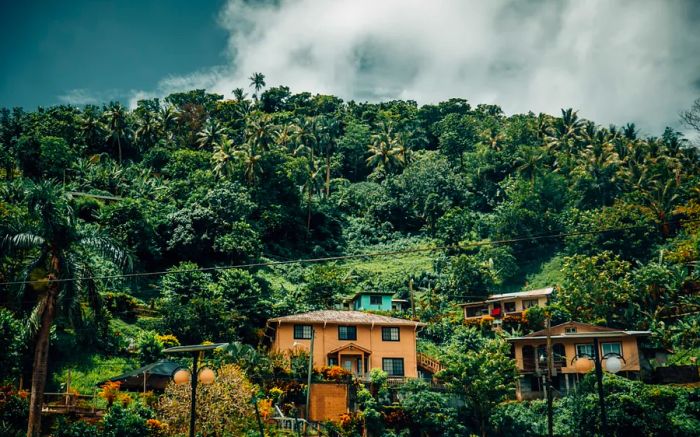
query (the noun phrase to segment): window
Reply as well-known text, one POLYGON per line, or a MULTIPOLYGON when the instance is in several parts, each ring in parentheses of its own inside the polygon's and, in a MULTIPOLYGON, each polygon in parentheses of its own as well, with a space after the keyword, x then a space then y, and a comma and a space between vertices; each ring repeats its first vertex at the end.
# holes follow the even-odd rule
POLYGON ((505 302, 504 305, 504 309, 506 313, 515 312, 516 310, 515 302, 505 302))
POLYGON ((576 353, 578 357, 582 357, 584 356, 592 359, 593 357, 593 345, 591 344, 577 344, 576 347, 576 353))
POLYGON ((380 295, 370 295, 370 305, 382 305, 382 296, 380 295))
POLYGON ((383 358, 382 363, 382 369, 390 376, 404 376, 404 362, 403 358, 383 358))
POLYGON ((484 306, 479 306, 481 307, 466 307, 466 317, 471 317, 480 316, 488 314, 488 307, 484 306))
POLYGON ((329 357, 328 360, 328 366, 338 366, 338 359, 333 357, 329 357))
POLYGON ((604 356, 609 353, 613 353, 621 355, 621 345, 618 341, 614 343, 602 343, 601 345, 602 355, 604 356))
POLYGON ((522 304, 524 310, 533 307, 538 306, 538 300, 536 299, 532 299, 528 300, 523 300, 522 304))
POLYGON ((312 333, 312 326, 310 325, 294 325, 294 339, 311 339, 312 333))
POLYGON ((399 327, 382 327, 382 340, 385 341, 400 341, 400 331, 399 327))
POLYGON ((565 330, 565 334, 572 334, 577 332, 577 328, 575 327, 566 327, 565 330))
POLYGON ((338 336, 339 340, 355 340, 357 339, 357 335, 356 328, 355 326, 339 326, 338 329, 338 336))

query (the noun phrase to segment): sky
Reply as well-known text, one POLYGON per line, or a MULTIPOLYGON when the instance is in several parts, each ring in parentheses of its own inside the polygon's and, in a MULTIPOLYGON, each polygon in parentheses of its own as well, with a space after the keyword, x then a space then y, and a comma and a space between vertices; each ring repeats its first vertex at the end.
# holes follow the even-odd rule
POLYGON ((531 0, 355 0, 351 1, 317 0, 246 1, 242 0, 120 0, 22 1, 0 0, 0 106, 23 106, 30 109, 38 105, 102 103, 116 98, 134 107, 136 100, 200 87, 229 96, 234 87, 247 87, 252 72, 264 72, 269 86, 288 85, 293 92, 325 93, 356 100, 412 99, 422 104, 458 97, 477 103, 498 104, 509 114, 531 111, 558 114, 560 108, 576 108, 581 116, 603 125, 635 122, 647 134, 658 135, 667 124, 678 128, 678 114, 700 96, 700 0, 589 0, 585 1, 531 0))

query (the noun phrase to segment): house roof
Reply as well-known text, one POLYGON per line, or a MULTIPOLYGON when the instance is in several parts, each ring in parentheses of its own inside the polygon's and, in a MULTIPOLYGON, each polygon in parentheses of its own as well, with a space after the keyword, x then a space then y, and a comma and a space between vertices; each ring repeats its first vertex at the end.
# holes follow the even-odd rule
POLYGON ((270 319, 269 322, 273 322, 278 324, 287 323, 345 324, 354 325, 378 325, 401 326, 425 326, 424 323, 403 319, 358 311, 322 310, 274 318, 270 319))
POLYGON ((489 296, 486 302, 493 302, 511 299, 514 298, 535 297, 546 296, 550 295, 553 291, 553 287, 548 287, 546 288, 519 292, 498 294, 489 296))
POLYGON ((466 306, 464 307, 474 306, 478 306, 483 305, 488 303, 497 302, 518 298, 537 297, 546 296, 550 295, 553 291, 553 287, 548 287, 546 288, 517 292, 497 294, 488 296, 486 300, 474 302, 469 302, 460 304, 460 306, 466 306))
POLYGON ((363 352, 367 354, 371 354, 371 351, 358 345, 354 343, 350 343, 341 346, 328 352, 327 355, 332 355, 345 350, 357 350, 363 352))
MULTIPOLYGON (((605 338, 625 336, 646 336, 651 335, 651 331, 620 330, 583 323, 570 321, 565 323, 550 327, 551 331, 563 327, 575 327, 587 330, 583 332, 567 333, 560 333, 551 335, 551 339, 588 339, 596 337, 599 338, 605 338)), ((539 340, 547 338, 547 329, 537 331, 522 337, 517 337, 509 338, 508 341, 527 340, 539 340)))
POLYGON ((345 299, 345 302, 349 302, 353 301, 362 295, 388 295, 393 296, 395 292, 391 291, 361 291, 357 292, 351 296, 345 299))
MULTIPOLYGON (((100 386, 109 381, 113 382, 118 381, 123 383, 127 383, 132 379, 137 378, 135 379, 143 378, 144 373, 148 376, 155 376, 164 377, 169 379, 173 374, 181 365, 175 361, 165 360, 160 360, 156 362, 149 364, 143 367, 136 369, 97 383, 96 385, 100 386)), ((143 379, 139 380, 138 385, 142 384, 143 379)))

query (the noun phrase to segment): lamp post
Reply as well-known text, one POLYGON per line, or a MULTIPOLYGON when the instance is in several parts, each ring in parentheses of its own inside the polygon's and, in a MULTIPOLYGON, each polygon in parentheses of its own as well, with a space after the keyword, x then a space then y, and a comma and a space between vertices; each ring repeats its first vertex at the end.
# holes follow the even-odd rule
POLYGON ((193 360, 192 371, 185 368, 180 368, 174 372, 172 378, 176 385, 183 385, 190 381, 191 387, 191 402, 189 432, 190 437, 195 437, 195 424, 196 392, 198 382, 207 385, 212 384, 215 379, 214 371, 206 367, 198 371, 199 357, 204 351, 216 349, 228 345, 228 343, 216 343, 218 344, 178 346, 166 349, 162 351, 167 354, 176 353, 190 353, 193 360))
POLYGON ((572 360, 573 365, 575 361, 575 366, 576 370, 582 373, 586 373, 595 367, 599 398, 599 405, 601 417, 601 433, 604 437, 608 435, 607 416, 604 397, 603 378, 603 360, 607 361, 605 362, 606 371, 614 374, 620 371, 625 360, 619 353, 614 352, 608 353, 601 357, 599 350, 599 342, 597 337, 593 337, 593 363, 587 354, 576 355, 572 360))

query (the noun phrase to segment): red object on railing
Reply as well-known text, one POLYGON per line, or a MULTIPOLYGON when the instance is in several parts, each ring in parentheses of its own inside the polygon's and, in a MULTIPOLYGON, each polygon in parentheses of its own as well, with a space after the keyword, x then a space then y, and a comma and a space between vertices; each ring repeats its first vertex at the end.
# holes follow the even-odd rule
POLYGON ((497 317, 501 315, 501 308, 494 308, 491 313, 492 316, 497 317))

